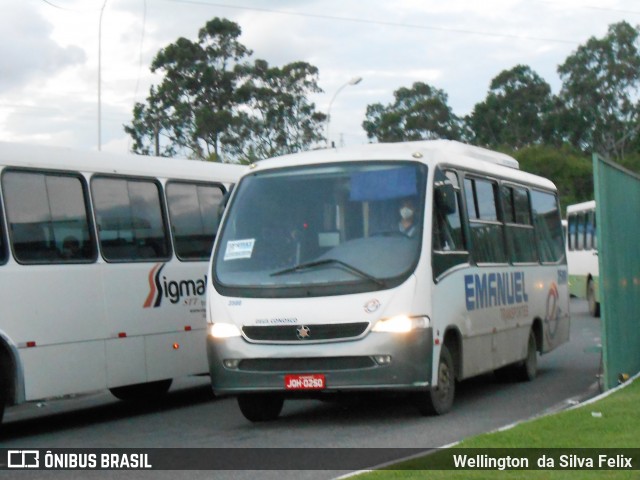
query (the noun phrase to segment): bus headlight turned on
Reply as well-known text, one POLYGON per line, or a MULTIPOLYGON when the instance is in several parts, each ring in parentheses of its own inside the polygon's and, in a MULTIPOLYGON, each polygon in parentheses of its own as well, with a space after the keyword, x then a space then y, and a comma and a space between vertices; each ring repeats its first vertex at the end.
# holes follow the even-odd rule
POLYGON ((236 325, 229 323, 223 323, 217 322, 210 325, 209 330, 209 335, 214 338, 223 338, 238 337, 242 335, 239 329, 236 325))
POLYGON ((425 316, 411 317, 404 315, 399 315, 388 318, 379 320, 372 329, 373 332, 396 333, 407 333, 417 329, 424 329, 429 327, 429 318, 425 316))

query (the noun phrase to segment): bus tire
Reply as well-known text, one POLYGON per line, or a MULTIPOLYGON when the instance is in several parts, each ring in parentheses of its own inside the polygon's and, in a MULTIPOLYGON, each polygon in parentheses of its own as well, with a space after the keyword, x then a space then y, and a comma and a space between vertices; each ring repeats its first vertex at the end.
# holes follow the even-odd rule
POLYGON ((2 421, 6 406, 14 404, 16 395, 15 392, 15 363, 13 358, 6 343, 0 341, 0 424, 2 421))
POLYGON ((527 346, 527 355, 524 360, 515 366, 514 373, 515 379, 522 381, 532 381, 537 375, 537 343, 534 331, 530 329, 527 346))
POLYGON ((108 390, 117 398, 126 401, 130 401, 153 400, 165 395, 168 391, 172 383, 172 379, 166 379, 157 381, 111 388, 108 390))
POLYGON ((593 279, 589 278, 587 286, 587 297, 589 312, 593 317, 600 317, 600 303, 596 301, 596 297, 595 286, 593 279))
POLYGON ((442 345, 437 372, 438 378, 438 385, 416 395, 416 404, 419 411, 422 415, 441 415, 450 411, 452 407, 455 395, 455 373, 453 359, 446 345, 442 345))
POLYGON ((0 369, 0 425, 2 422, 3 416, 6 405, 8 401, 8 384, 7 373, 4 369, 0 369))
POLYGON ((259 422, 276 420, 282 411, 284 399, 281 395, 261 393, 259 394, 242 394, 237 397, 238 405, 244 417, 252 422, 259 422))

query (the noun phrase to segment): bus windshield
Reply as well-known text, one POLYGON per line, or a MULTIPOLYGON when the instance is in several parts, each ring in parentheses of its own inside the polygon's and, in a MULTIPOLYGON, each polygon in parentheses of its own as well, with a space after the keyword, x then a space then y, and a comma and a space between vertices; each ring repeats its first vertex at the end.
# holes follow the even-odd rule
POLYGON ((335 163, 319 166, 304 166, 260 171, 245 177, 239 184, 223 226, 215 257, 213 276, 216 288, 236 290, 230 294, 254 296, 278 295, 301 296, 351 293, 392 287, 404 281, 413 270, 418 261, 422 231, 427 169, 425 165, 415 162, 388 162, 335 163))

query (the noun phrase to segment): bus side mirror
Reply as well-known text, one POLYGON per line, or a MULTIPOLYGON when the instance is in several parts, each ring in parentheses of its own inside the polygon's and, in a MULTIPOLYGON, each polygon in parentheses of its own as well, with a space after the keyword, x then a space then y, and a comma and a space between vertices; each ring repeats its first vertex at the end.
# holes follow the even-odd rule
POLYGON ((444 182, 436 187, 435 192, 435 201, 437 209, 443 214, 448 215, 456 212, 457 208, 454 188, 452 184, 447 182, 444 182))

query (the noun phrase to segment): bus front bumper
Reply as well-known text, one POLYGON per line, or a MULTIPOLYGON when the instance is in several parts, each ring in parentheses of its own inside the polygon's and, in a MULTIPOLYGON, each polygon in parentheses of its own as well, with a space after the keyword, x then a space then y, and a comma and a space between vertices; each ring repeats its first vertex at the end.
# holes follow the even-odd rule
POLYGON ((250 343, 241 337, 218 339, 207 336, 207 350, 212 386, 215 393, 220 395, 256 392, 291 392, 286 387, 286 375, 310 375, 323 378, 322 393, 374 390, 388 390, 401 391, 422 390, 429 387, 431 382, 433 337, 431 327, 400 334, 369 332, 365 337, 355 340, 338 342, 279 344, 250 343))

